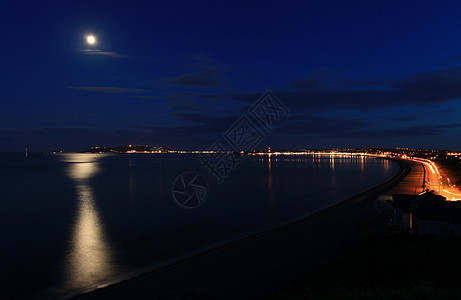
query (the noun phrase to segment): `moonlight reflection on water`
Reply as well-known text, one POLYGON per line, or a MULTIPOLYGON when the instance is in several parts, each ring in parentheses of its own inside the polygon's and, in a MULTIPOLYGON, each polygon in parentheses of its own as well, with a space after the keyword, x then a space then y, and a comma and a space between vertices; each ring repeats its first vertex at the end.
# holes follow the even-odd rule
POLYGON ((78 203, 78 208, 70 243, 70 252, 68 255, 68 277, 66 286, 71 289, 77 289, 86 288, 92 286, 96 283, 102 281, 117 272, 111 264, 111 249, 106 239, 102 225, 100 221, 98 211, 95 205, 94 195, 90 180, 99 170, 97 156, 91 156, 79 154, 65 155, 65 161, 69 163, 68 176, 74 180, 78 203))

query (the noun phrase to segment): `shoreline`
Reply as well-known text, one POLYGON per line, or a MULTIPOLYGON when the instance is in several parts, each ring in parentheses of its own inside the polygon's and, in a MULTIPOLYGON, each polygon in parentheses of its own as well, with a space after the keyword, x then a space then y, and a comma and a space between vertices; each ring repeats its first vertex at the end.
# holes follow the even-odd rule
MULTIPOLYGON (((407 177, 411 170, 410 162, 397 159, 390 159, 400 164, 400 170, 390 179, 365 191, 325 208, 283 225, 276 226, 257 233, 250 233, 245 237, 209 248, 186 257, 177 258, 174 262, 170 261, 162 264, 153 269, 154 265, 132 273, 129 277, 125 276, 100 286, 94 290, 75 295, 68 295, 80 299, 114 297, 113 292, 118 296, 122 293, 127 296, 148 297, 156 297, 164 294, 161 299, 178 298, 198 289, 206 297, 213 293, 208 287, 208 279, 214 280, 215 276, 208 278, 202 278, 201 283, 193 284, 188 287, 180 287, 172 286, 169 291, 162 282, 171 281, 184 276, 184 271, 195 273, 204 271, 202 265, 211 260, 216 260, 223 265, 227 265, 225 269, 235 269, 239 272, 244 272, 246 268, 254 269, 247 265, 252 264, 258 267, 263 263, 249 260, 246 266, 236 266, 232 261, 241 258, 241 254, 231 259, 225 257, 231 252, 235 252, 236 249, 251 257, 255 247, 262 240, 273 239, 277 236, 293 235, 290 231, 300 231, 299 227, 314 226, 330 223, 330 215, 338 215, 342 218, 340 211, 379 198, 407 177), (140 291, 139 286, 144 286, 140 291), (156 284, 156 288, 151 286, 156 284)), ((237 293, 241 297, 241 289, 236 286, 238 282, 234 284, 228 284, 231 294, 237 293)), ((228 279, 225 271, 214 268, 218 278, 224 276, 224 282, 228 279)), ((310 232, 319 240, 325 239, 325 232, 310 232)), ((355 235, 349 237, 349 244, 355 240, 355 235)), ((254 296, 261 295, 261 291, 254 293, 249 293, 254 296)), ((311 271, 313 265, 303 271, 311 271)), ((219 298, 226 297, 218 292, 219 298)), ((283 246, 277 247, 283 252, 283 246)), ((287 273, 285 277, 294 277, 287 273)), ((253 292, 259 290, 252 287, 253 292)), ((344 235, 340 235, 344 241, 344 235)), ((212 296, 217 297, 216 292, 212 296)))

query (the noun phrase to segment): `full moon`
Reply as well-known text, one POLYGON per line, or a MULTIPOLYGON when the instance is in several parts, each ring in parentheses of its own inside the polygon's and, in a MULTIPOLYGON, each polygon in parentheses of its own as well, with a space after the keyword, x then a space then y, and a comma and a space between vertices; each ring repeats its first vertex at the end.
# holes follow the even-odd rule
POLYGON ((95 44, 96 40, 94 36, 93 35, 89 35, 88 37, 87 35, 87 40, 88 44, 92 45, 95 44))

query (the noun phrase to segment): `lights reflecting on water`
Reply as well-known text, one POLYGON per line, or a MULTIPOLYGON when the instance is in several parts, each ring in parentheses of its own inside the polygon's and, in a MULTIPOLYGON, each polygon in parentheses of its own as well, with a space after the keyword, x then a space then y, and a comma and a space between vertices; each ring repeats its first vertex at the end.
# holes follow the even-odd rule
POLYGON ((133 204, 136 202, 136 180, 134 174, 134 170, 133 172, 134 166, 133 160, 130 156, 129 161, 129 189, 130 199, 130 203, 133 204))
POLYGON ((267 185, 268 187, 269 203, 272 211, 274 209, 275 203, 273 187, 272 169, 271 166, 271 155, 269 155, 268 158, 268 180, 267 185))
POLYGON ((111 263, 112 254, 111 249, 106 239, 97 208, 95 204, 95 200, 93 191, 90 180, 99 170, 98 159, 99 155, 77 154, 70 154, 63 156, 63 160, 68 163, 68 175, 74 182, 75 190, 77 197, 78 205, 76 218, 73 227, 72 235, 70 239, 70 251, 68 255, 67 269, 67 277, 66 287, 70 289, 78 289, 92 287, 97 283, 107 279, 110 276, 117 273, 111 263))

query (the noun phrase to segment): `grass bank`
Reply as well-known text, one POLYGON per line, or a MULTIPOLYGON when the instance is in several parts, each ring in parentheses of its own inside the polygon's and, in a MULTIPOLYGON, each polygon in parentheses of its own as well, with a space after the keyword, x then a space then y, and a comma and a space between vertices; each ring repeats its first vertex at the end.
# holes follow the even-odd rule
POLYGON ((428 236, 423 237, 404 235, 397 235, 378 239, 371 237, 362 243, 357 249, 322 267, 306 278, 301 279, 289 286, 282 292, 272 296, 270 300, 277 299, 461 299, 461 252, 461 238, 455 238, 446 239, 428 236))
POLYGON ((457 158, 453 157, 449 157, 445 159, 440 159, 435 161, 436 165, 452 180, 452 183, 458 185, 456 186, 461 186, 461 160, 457 158))

